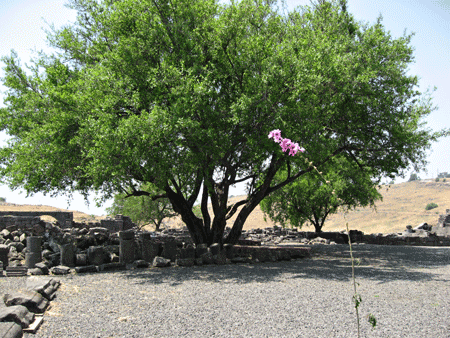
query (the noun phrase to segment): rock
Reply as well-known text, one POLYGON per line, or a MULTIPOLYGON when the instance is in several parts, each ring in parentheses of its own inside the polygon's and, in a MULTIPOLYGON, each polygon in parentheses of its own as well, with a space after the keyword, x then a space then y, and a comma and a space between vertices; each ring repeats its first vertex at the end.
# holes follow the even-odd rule
POLYGON ((44 275, 44 274, 41 269, 37 268, 30 268, 32 269, 28 269, 28 273, 31 275, 44 275))
POLYGON ((0 307, 0 322, 13 322, 19 325, 23 328, 28 327, 34 320, 34 313, 31 313, 25 306, 17 305, 16 306, 0 307))
POLYGON ((214 264, 219 265, 223 265, 227 263, 227 258, 225 254, 225 252, 220 252, 219 254, 215 255, 213 255, 213 260, 214 264))
POLYGON ((165 258, 170 259, 173 263, 176 260, 178 253, 177 243, 173 240, 169 240, 169 241, 163 243, 162 248, 163 248, 162 255, 165 258))
POLYGON ((200 257, 207 252, 208 252, 208 249, 206 244, 199 244, 198 246, 197 244, 196 251, 196 257, 200 257))
POLYGON ((430 231, 432 230, 432 226, 427 224, 427 223, 423 222, 425 223, 422 223, 413 229, 414 230, 421 230, 430 231))
POLYGON ((169 267, 171 263, 171 261, 172 260, 168 259, 158 256, 156 256, 153 261, 152 265, 155 267, 169 267))
POLYGON ((13 240, 13 235, 12 237, 11 232, 6 229, 3 229, 0 233, 0 234, 5 240, 10 239, 8 240, 13 240))
POLYGON ((176 265, 181 266, 189 267, 194 265, 195 263, 195 258, 177 258, 176 263, 176 265))
POLYGON ((70 267, 64 266, 58 265, 60 266, 55 266, 50 269, 51 273, 55 275, 66 275, 70 273, 70 267))
POLYGON ((313 245, 316 244, 328 244, 329 242, 330 241, 324 238, 318 237, 317 237, 313 239, 308 243, 313 245))
POLYGON ((82 273, 97 272, 97 266, 93 265, 86 265, 84 266, 79 266, 75 267, 75 272, 78 273, 82 273))
POLYGON ((56 291, 60 285, 60 281, 53 278, 32 277, 28 277, 26 283, 27 289, 31 291, 37 292, 43 296, 46 299, 50 301, 54 298, 56 291))
POLYGON ((149 267, 149 263, 147 261, 143 260, 137 260, 133 262, 133 267, 138 268, 147 268, 149 267))
POLYGON ((214 263, 214 259, 212 253, 208 251, 200 256, 201 259, 202 257, 203 264, 207 265, 208 264, 212 264, 214 263))
POLYGON ((409 233, 414 233, 414 230, 413 230, 411 225, 407 225, 406 227, 406 231, 404 232, 409 233))
POLYGON ((99 271, 103 271, 118 270, 124 270, 126 269, 126 265, 125 263, 117 262, 114 262, 105 264, 99 266, 99 271))
POLYGON ((220 244, 218 243, 213 243, 210 247, 209 249, 213 256, 218 255, 220 251, 220 244))
POLYGON ((11 294, 5 294, 3 298, 4 302, 6 306, 10 306, 21 305, 26 307, 30 312, 37 313, 43 313, 48 304, 48 300, 43 297, 40 293, 33 291, 27 291, 23 292, 19 292, 11 294))
POLYGON ((2 261, 4 269, 5 268, 8 266, 8 259, 9 247, 3 244, 0 244, 0 261, 2 261))
POLYGON ((8 245, 11 247, 11 246, 15 247, 17 252, 22 252, 25 247, 25 245, 19 241, 14 241, 16 242, 12 242, 8 245))
POLYGON ((87 252, 87 257, 89 264, 94 265, 101 265, 105 263, 109 263, 107 261, 107 253, 103 247, 101 246, 90 246, 87 252))
POLYGON ((35 268, 39 268, 42 271, 43 275, 48 275, 49 273, 49 268, 46 263, 42 262, 40 262, 35 264, 35 268))
POLYGON ((19 338, 23 337, 23 332, 22 328, 19 324, 12 322, 0 322, 0 338, 19 338))

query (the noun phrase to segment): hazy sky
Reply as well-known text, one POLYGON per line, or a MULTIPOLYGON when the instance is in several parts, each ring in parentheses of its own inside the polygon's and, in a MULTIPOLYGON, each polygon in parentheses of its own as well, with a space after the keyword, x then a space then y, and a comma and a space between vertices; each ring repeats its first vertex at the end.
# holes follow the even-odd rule
MULTIPOLYGON (((437 87, 433 102, 439 109, 431 114, 426 121, 429 128, 436 130, 450 127, 450 0, 348 0, 348 9, 357 19, 374 23, 380 13, 383 17, 383 24, 391 33, 393 37, 401 37, 405 31, 416 33, 411 42, 415 49, 416 62, 410 66, 410 73, 420 77, 420 88, 423 92, 428 88, 437 87)), ((0 0, 0 55, 9 55, 12 48, 17 52, 23 64, 28 62, 33 50, 47 50, 45 30, 50 23, 58 27, 75 20, 77 13, 64 7, 65 0, 0 0)), ((90 207, 86 207, 83 197, 76 195, 69 205, 65 197, 50 198, 39 194, 25 199, 25 194, 18 191, 11 192, 7 187, 0 185, 0 197, 5 197, 8 202, 22 204, 42 204, 82 211, 91 214, 103 215, 108 204, 96 209, 92 199, 90 207)), ((421 178, 436 177, 437 172, 450 171, 450 138, 447 137, 434 144, 428 156, 428 173, 420 173, 421 178)), ((310 0, 291 0, 286 2, 289 9, 302 5, 310 4, 310 0)), ((3 93, 0 92, 0 106, 3 106, 3 93)), ((5 134, 0 134, 0 140, 5 140, 5 134)), ((0 87, 0 91, 4 91, 5 87, 0 87)), ((0 78, 4 71, 0 70, 0 78)))

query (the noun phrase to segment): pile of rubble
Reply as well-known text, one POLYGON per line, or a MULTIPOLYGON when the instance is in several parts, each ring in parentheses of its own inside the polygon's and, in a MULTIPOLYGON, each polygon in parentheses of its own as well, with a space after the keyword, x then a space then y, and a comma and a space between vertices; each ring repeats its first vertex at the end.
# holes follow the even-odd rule
POLYGON ((308 254, 308 248, 275 248, 265 247, 258 250, 272 253, 258 258, 253 249, 243 249, 250 244, 261 244, 254 241, 242 241, 241 246, 225 245, 214 244, 209 247, 202 245, 194 246, 187 230, 179 229, 170 229, 159 232, 140 232, 134 229, 114 233, 110 233, 108 229, 99 227, 83 228, 61 228, 55 223, 45 223, 33 228, 31 233, 22 231, 18 229, 3 229, 0 233, 0 261, 7 276, 13 276, 29 274, 34 275, 60 275, 69 273, 73 271, 79 273, 152 266, 159 267, 173 265, 186 266, 208 264, 222 264, 234 262, 276 260, 285 259, 289 256, 293 258, 302 257, 308 254))
POLYGON ((48 279, 38 278, 33 276, 27 278, 25 291, 7 293, 3 295, 3 301, 4 305, 0 307, 0 336, 3 338, 19 338, 23 336, 23 332, 34 333, 36 332, 43 320, 43 314, 49 305, 50 301, 54 299, 56 291, 60 285, 59 281, 52 278, 48 279))

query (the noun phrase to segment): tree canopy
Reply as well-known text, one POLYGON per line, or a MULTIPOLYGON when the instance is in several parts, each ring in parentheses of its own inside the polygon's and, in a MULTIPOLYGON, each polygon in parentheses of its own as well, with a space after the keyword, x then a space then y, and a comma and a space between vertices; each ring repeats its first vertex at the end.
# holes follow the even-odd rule
POLYGON ((210 0, 71 0, 70 6, 79 12, 75 23, 49 33, 48 41, 58 53, 38 56, 27 71, 20 64, 17 53, 3 58, 5 74, 3 82, 8 89, 4 107, 0 112, 0 127, 12 137, 0 152, 0 174, 11 189, 22 187, 30 194, 38 192, 57 194, 97 191, 106 199, 120 191, 135 196, 151 194, 138 188, 144 183, 151 183, 163 192, 151 198, 168 198, 187 226, 195 243, 222 242, 226 220, 239 213, 225 242, 237 242, 246 219, 263 198, 312 170, 305 162, 305 158, 319 168, 338 155, 364 169, 369 168, 374 177, 399 175, 412 165, 419 167, 424 164, 426 151, 437 135, 424 128, 422 121, 433 109, 430 96, 417 91, 418 78, 407 74, 408 66, 414 60, 410 34, 394 39, 379 20, 371 25, 358 22, 346 9, 346 0, 324 1, 286 13, 280 11, 273 0, 243 0, 226 3, 210 0), (268 133, 276 128, 307 151, 290 157, 268 138, 268 133), (248 198, 228 206, 229 188, 241 182, 247 183, 248 198), (286 170, 285 180, 274 183, 273 179, 279 170, 286 170), (199 200, 202 218, 193 213, 194 203, 199 200), (207 202, 212 204, 213 216, 208 211, 207 202))
MULTIPOLYGON (((377 182, 370 177, 370 168, 361 169, 356 163, 350 162, 344 158, 335 157, 323 166, 321 173, 314 171, 302 176, 294 182, 272 193, 261 202, 261 210, 274 221, 284 226, 302 227, 307 222, 314 226, 316 232, 321 232, 328 216, 339 211, 346 211, 356 207, 375 206, 376 201, 383 198, 377 189, 377 182)), ((275 177, 273 182, 283 182, 286 176, 286 171, 279 171, 275 177)))

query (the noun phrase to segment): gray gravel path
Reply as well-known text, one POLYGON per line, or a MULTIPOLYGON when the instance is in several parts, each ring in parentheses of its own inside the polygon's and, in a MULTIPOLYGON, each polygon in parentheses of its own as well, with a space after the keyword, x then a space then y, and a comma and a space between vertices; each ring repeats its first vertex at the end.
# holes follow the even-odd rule
MULTIPOLYGON (((352 300, 351 267, 347 245, 315 246, 312 258, 287 262, 182 268, 150 269, 66 276, 60 278, 63 284, 45 317, 43 325, 35 335, 25 333, 24 337, 277 337, 356 337, 356 322, 352 300)), ((355 245, 354 250, 361 263, 355 270, 363 302, 360 306, 362 337, 423 337, 450 338, 450 248, 355 245), (373 331, 366 318, 370 312, 379 320, 377 327, 373 331)), ((25 283, 23 278, 2 278, 0 288, 20 288, 25 283)))

